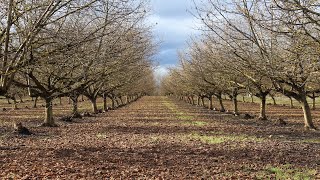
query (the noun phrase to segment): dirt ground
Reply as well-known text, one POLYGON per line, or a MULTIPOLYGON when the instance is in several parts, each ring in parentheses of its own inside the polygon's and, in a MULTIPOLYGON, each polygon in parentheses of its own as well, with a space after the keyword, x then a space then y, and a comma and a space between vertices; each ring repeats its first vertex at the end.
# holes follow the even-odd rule
MULTIPOLYGON (((0 179, 320 179, 320 131, 304 131, 302 110, 279 106, 268 106, 269 121, 259 121, 255 119, 244 119, 242 115, 236 117, 230 114, 211 111, 201 107, 193 106, 169 97, 143 97, 143 98, 123 108, 90 117, 75 120, 71 123, 62 122, 57 119, 59 127, 53 128, 37 127, 41 122, 43 113, 41 107, 34 109, 24 107, 32 105, 20 105, 21 109, 15 110, 0 111, 0 179), (26 136, 13 134, 12 121, 21 121, 32 131, 34 135, 26 136), (282 117, 288 124, 284 126, 277 125, 272 120, 282 117)), ((259 104, 239 103, 240 112, 257 115, 259 104)), ((55 115, 59 117, 70 113, 70 105, 55 105, 55 115)), ((313 111, 316 126, 320 128, 320 110, 313 111)), ((81 110, 89 109, 91 105, 87 102, 83 102, 80 106, 81 110)), ((231 108, 231 102, 225 102, 227 109, 231 108)))

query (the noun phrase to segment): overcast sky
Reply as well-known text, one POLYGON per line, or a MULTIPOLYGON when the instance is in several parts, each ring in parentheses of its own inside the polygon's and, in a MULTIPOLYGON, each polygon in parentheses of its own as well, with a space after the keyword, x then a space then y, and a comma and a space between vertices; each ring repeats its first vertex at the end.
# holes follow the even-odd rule
POLYGON ((186 41, 190 38, 191 35, 198 33, 195 26, 196 26, 196 19, 186 10, 190 10, 192 8, 193 4, 191 0, 151 0, 152 14, 149 19, 151 24, 155 25, 154 29, 154 33, 157 39, 162 42, 159 48, 159 52, 156 58, 160 64, 160 66, 156 72, 158 74, 165 74, 165 68, 176 65, 178 61, 177 54, 177 50, 181 50, 185 49, 186 45, 186 41))

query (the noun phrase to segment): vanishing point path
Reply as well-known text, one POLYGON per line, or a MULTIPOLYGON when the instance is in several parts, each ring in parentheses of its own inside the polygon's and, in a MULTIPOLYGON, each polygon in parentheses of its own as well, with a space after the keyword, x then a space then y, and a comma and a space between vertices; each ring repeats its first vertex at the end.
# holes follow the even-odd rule
POLYGON ((41 178, 54 179, 202 179, 230 179, 234 178, 247 179, 257 179, 264 177, 274 178, 277 174, 269 169, 273 167, 282 167, 293 168, 306 173, 312 173, 319 177, 320 150, 319 143, 304 143, 295 139, 296 135, 302 138, 303 134, 282 128, 283 134, 279 134, 279 129, 265 123, 256 123, 256 120, 244 120, 239 117, 212 111, 199 107, 192 106, 168 97, 145 97, 123 108, 93 117, 81 119, 71 124, 62 124, 59 128, 53 129, 35 128, 35 135, 29 138, 14 138, 5 144, 8 149, 0 148, 0 171, 2 175, 7 174, 5 170, 16 166, 16 171, 12 173, 19 177, 27 179, 41 178), (289 133, 295 133, 294 137, 289 133), (275 134, 272 138, 269 134, 275 134))

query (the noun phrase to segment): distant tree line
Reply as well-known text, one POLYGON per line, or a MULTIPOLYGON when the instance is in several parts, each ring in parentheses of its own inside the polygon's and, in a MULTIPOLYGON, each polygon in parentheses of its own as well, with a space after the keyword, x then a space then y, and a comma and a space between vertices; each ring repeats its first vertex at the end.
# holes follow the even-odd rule
POLYGON ((184 52, 180 52, 180 66, 172 69, 162 83, 163 93, 183 96, 192 100, 196 95, 200 100, 207 97, 210 101, 209 106, 212 110, 212 97, 216 97, 220 103, 220 110, 225 111, 221 95, 226 95, 232 99, 234 106, 234 114, 238 114, 237 95, 242 94, 249 94, 257 97, 261 100, 260 119, 266 119, 266 98, 269 94, 272 98, 277 92, 299 102, 303 110, 305 127, 309 129, 315 129, 307 96, 315 100, 320 91, 320 26, 319 22, 320 18, 319 1, 277 0, 243 0, 239 1, 229 0, 224 1, 216 0, 204 0, 202 1, 194 1, 195 7, 195 15, 202 23, 201 29, 202 33, 200 37, 193 38, 189 43, 189 47, 184 52))
POLYGON ((151 93, 154 89, 153 76, 153 66, 152 57, 155 51, 155 44, 152 40, 151 29, 145 23, 148 11, 146 1, 139 0, 11 0, 0 1, 0 95, 13 99, 16 103, 16 97, 27 95, 36 98, 40 97, 45 100, 45 115, 44 126, 55 126, 52 109, 52 100, 61 97, 69 97, 73 104, 73 114, 78 115, 77 105, 79 96, 84 95, 91 101, 93 112, 98 113, 96 101, 99 96, 104 98, 104 110, 107 110, 106 99, 111 98, 114 107, 122 96, 126 96, 126 101, 131 101, 145 94, 151 93))

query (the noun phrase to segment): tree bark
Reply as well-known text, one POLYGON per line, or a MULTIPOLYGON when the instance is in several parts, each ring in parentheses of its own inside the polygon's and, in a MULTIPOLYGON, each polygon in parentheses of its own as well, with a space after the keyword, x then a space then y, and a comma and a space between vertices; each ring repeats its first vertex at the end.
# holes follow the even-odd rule
POLYGON ((128 98, 128 96, 125 96, 125 104, 127 105, 129 103, 128 98))
POLYGON ((312 95, 312 99, 311 97, 312 101, 312 110, 315 110, 316 108, 316 97, 314 92, 312 95))
POLYGON ((115 102, 114 97, 111 98, 112 104, 112 109, 115 109, 115 102))
POLYGON ((13 99, 14 103, 13 107, 15 110, 18 109, 17 102, 15 98, 13 99))
POLYGON ((267 120, 266 113, 266 96, 268 95, 263 94, 261 95, 260 96, 260 101, 261 99, 260 107, 260 111, 259 120, 267 120))
POLYGON ((303 110, 304 116, 304 120, 305 128, 308 129, 316 129, 312 121, 311 111, 309 105, 307 101, 307 97, 306 95, 302 95, 301 98, 301 103, 300 101, 303 110))
POLYGON ((219 102, 220 106, 220 112, 225 112, 225 107, 224 106, 222 97, 218 97, 219 102))
POLYGON ((295 107, 293 105, 293 100, 290 96, 289 98, 290 100, 290 108, 291 108, 295 107))
POLYGON ((232 97, 234 109, 234 115, 239 115, 238 106, 237 95, 235 95, 232 97))
POLYGON ((37 105, 38 97, 35 97, 33 105, 33 108, 37 108, 37 105))
POLYGON ((53 118, 52 100, 51 98, 46 98, 45 101, 46 105, 45 103, 45 119, 43 124, 42 125, 42 126, 51 127, 55 127, 56 125, 53 118))
POLYGON ((20 97, 19 95, 20 103, 23 103, 23 99, 21 95, 20 97))
POLYGON ((72 115, 75 117, 79 117, 80 115, 79 111, 78 110, 78 97, 80 96, 73 96, 71 97, 70 97, 72 101, 73 107, 72 111, 72 115))
POLYGON ((120 104, 118 98, 115 98, 115 101, 117 105, 115 106, 118 107, 119 107, 120 104))
POLYGON ((194 99, 194 96, 191 96, 192 100, 192 105, 196 105, 196 103, 194 99))
POLYGON ((208 99, 209 99, 209 109, 212 110, 213 110, 213 96, 211 94, 208 99))
POLYGON ((92 105, 92 109, 93 113, 98 113, 97 103, 96 102, 97 98, 96 97, 92 97, 91 96, 90 101, 92 105))
POLYGON ((202 106, 205 107, 204 97, 201 97, 202 106))
POLYGON ((106 111, 108 110, 107 103, 107 95, 105 94, 103 94, 103 110, 106 111))
POLYGON ((5 98, 7 99, 7 103, 10 104, 11 104, 10 99, 9 98, 5 98))
POLYGON ((119 98, 122 106, 124 105, 124 103, 122 97, 122 96, 119 98))
POLYGON ((200 96, 197 96, 197 106, 200 106, 200 96))
POLYGON ((273 105, 277 105, 275 97, 272 95, 271 96, 271 97, 273 101, 273 105))

